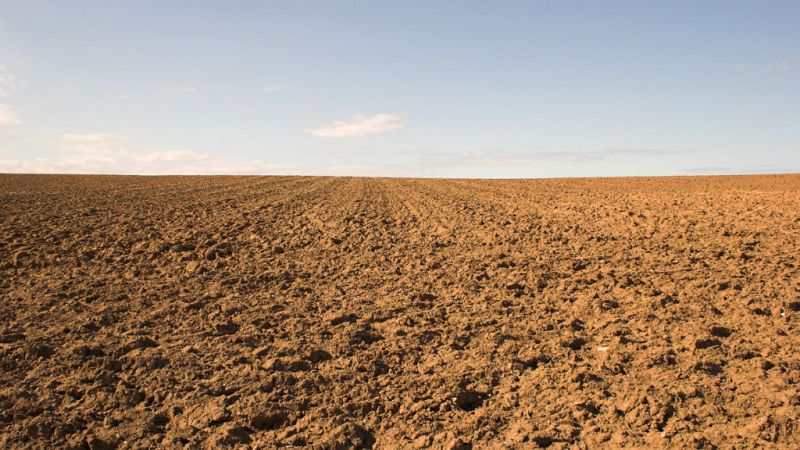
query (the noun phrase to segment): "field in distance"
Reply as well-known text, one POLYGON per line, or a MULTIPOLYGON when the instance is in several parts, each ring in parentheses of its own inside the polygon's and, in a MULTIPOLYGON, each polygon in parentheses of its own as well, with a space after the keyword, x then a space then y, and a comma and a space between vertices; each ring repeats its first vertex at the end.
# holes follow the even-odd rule
POLYGON ((0 446, 28 448, 276 447, 343 448, 586 448, 636 446, 652 448, 787 447, 800 443, 800 175, 707 177, 526 180, 441 180, 311 177, 144 177, 0 175, 0 446))

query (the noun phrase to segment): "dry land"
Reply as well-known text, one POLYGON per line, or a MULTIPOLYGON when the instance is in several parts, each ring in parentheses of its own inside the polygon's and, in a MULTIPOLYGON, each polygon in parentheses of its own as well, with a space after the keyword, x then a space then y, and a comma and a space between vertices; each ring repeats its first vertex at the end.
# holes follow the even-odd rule
POLYGON ((285 177, 133 177, 0 175, 0 446, 8 448, 185 448, 233 446, 260 448, 552 448, 789 448, 800 443, 800 175, 767 176, 496 181, 285 177))

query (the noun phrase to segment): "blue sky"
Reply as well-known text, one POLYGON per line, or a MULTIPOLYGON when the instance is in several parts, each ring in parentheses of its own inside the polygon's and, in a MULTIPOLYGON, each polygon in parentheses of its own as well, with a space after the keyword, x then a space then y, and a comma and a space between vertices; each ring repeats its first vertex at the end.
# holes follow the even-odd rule
POLYGON ((799 172, 800 163, 800 1, 583 1, 212 1, 0 1, 0 172, 136 173, 143 174, 224 173, 464 177, 544 177, 799 172))

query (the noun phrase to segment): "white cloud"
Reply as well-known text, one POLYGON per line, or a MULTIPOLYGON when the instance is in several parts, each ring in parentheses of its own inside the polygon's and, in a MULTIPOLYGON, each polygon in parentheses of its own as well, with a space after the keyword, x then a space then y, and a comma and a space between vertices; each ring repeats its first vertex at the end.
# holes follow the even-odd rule
POLYGON ((0 128, 8 127, 17 125, 21 124, 21 120, 17 117, 13 110, 7 105, 0 103, 0 128))
POLYGON ((99 174, 176 175, 205 174, 212 175, 245 174, 270 174, 285 173, 295 167, 281 164, 268 163, 261 161, 231 159, 217 156, 207 152, 200 152, 189 150, 168 150, 137 147, 131 144, 132 137, 112 134, 71 134, 63 134, 56 143, 61 154, 51 158, 39 158, 24 160, 0 160, 0 173, 76 173, 99 174))
POLYGON ((173 87, 168 87, 162 88, 162 93, 167 94, 196 94, 200 91, 196 87, 192 86, 175 86, 173 87))
MULTIPOLYGON (((21 121, 10 106, 7 104, 0 102, 0 128, 10 127, 21 124, 21 121)), ((5 97, 14 89, 16 82, 14 75, 9 70, 4 67, 0 66, 0 99, 5 97)))
POLYGON ((404 128, 401 118, 395 115, 381 113, 374 116, 367 116, 359 114, 354 115, 348 121, 337 121, 311 128, 304 129, 303 131, 314 136, 332 138, 362 137, 382 133, 390 132, 404 128))
POLYGON ((275 85, 269 85, 264 87, 262 91, 265 93, 271 93, 279 91, 286 89, 290 87, 290 85, 284 84, 277 84, 275 85))
POLYGON ((703 166, 686 168, 683 172, 689 175, 735 175, 758 174, 768 174, 795 173, 797 169, 792 167, 771 165, 767 164, 740 164, 733 166, 703 166))
POLYGON ((72 143, 83 144, 105 144, 129 138, 127 137, 129 136, 113 134, 102 134, 98 133, 92 134, 82 134, 69 133, 61 135, 61 141, 72 144, 72 143))
POLYGON ((764 73, 783 73, 791 71, 796 68, 800 66, 800 56, 789 56, 791 57, 786 57, 775 63, 763 66, 764 73))

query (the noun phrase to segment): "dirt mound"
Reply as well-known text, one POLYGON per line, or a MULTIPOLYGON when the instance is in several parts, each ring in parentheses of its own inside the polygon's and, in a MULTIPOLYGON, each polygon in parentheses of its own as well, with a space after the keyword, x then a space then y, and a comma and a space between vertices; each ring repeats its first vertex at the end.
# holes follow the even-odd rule
POLYGON ((800 260, 800 176, 494 181, 275 177, 133 177, 1 175, 0 186, 0 446, 7 448, 295 447, 310 448, 647 448, 789 447, 800 442, 800 260))

